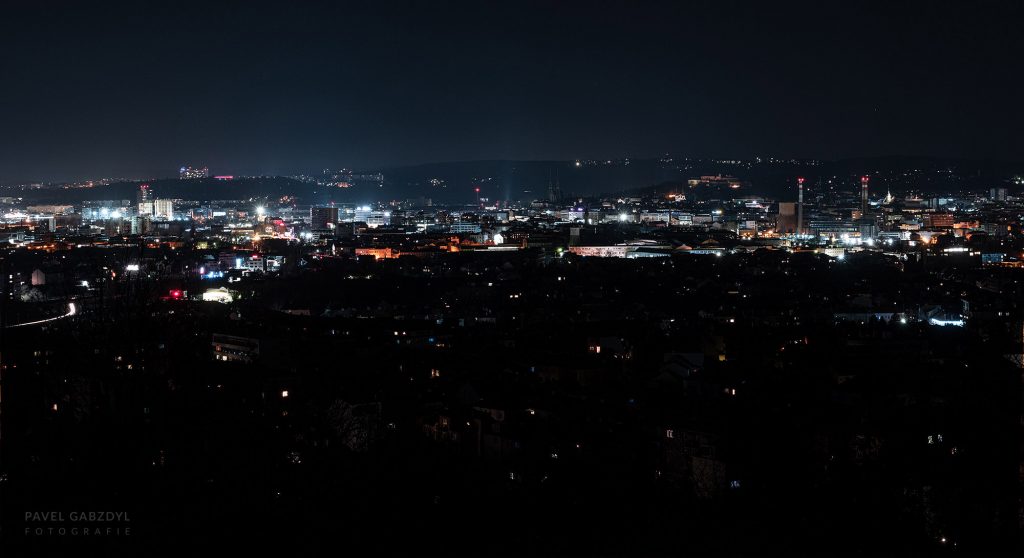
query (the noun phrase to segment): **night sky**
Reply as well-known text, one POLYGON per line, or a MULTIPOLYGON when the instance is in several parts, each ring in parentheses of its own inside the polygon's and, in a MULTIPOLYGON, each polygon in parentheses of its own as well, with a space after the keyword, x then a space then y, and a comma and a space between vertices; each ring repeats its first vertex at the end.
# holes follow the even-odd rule
POLYGON ((443 3, 435 2, 318 5, 314 2, 104 3, 10 0, 0 16, 0 182, 86 178, 171 176, 182 163, 207 164, 215 174, 288 173, 329 167, 365 167, 479 159, 553 159, 676 156, 838 158, 883 155, 923 155, 1020 160, 1024 141, 1022 9, 1019 2, 828 3, 630 2, 443 3))

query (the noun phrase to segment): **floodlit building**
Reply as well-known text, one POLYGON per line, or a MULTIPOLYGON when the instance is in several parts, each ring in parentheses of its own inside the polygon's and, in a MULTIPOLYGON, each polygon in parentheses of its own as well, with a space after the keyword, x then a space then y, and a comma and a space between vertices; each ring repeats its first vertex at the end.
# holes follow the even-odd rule
POLYGON ((155 219, 160 220, 173 220, 173 201, 168 199, 158 199, 153 202, 153 214, 155 219))

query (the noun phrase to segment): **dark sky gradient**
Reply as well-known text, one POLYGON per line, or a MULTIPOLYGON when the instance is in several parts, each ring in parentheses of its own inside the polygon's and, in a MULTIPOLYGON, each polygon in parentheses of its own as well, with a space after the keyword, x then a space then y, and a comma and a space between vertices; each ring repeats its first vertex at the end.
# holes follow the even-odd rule
POLYGON ((1024 47, 1021 2, 828 3, 714 2, 359 3, 267 2, 214 3, 74 3, 10 0, 0 17, 0 182, 110 176, 149 177, 172 175, 182 163, 207 163, 217 173, 285 173, 331 166, 363 167, 452 160, 652 157, 666 152, 689 156, 837 158, 897 154, 1021 160, 1024 147, 1024 47))

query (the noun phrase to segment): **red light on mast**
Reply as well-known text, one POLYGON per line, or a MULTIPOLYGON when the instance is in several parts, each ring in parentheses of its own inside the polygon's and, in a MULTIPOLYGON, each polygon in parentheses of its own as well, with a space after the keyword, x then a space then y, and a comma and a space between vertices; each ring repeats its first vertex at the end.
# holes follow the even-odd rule
POLYGON ((867 176, 862 176, 861 179, 862 184, 867 184, 869 181, 869 177, 867 176))
POLYGON ((797 180, 798 184, 801 185, 805 182, 805 178, 803 177, 798 177, 797 180))

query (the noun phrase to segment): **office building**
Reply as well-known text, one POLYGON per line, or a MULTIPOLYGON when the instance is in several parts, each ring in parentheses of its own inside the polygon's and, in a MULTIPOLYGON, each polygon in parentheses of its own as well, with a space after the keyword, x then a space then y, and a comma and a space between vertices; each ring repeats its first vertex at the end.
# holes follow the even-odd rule
POLYGON ((336 207, 310 207, 310 221, 312 230, 321 231, 333 229, 339 221, 339 209, 336 207))

